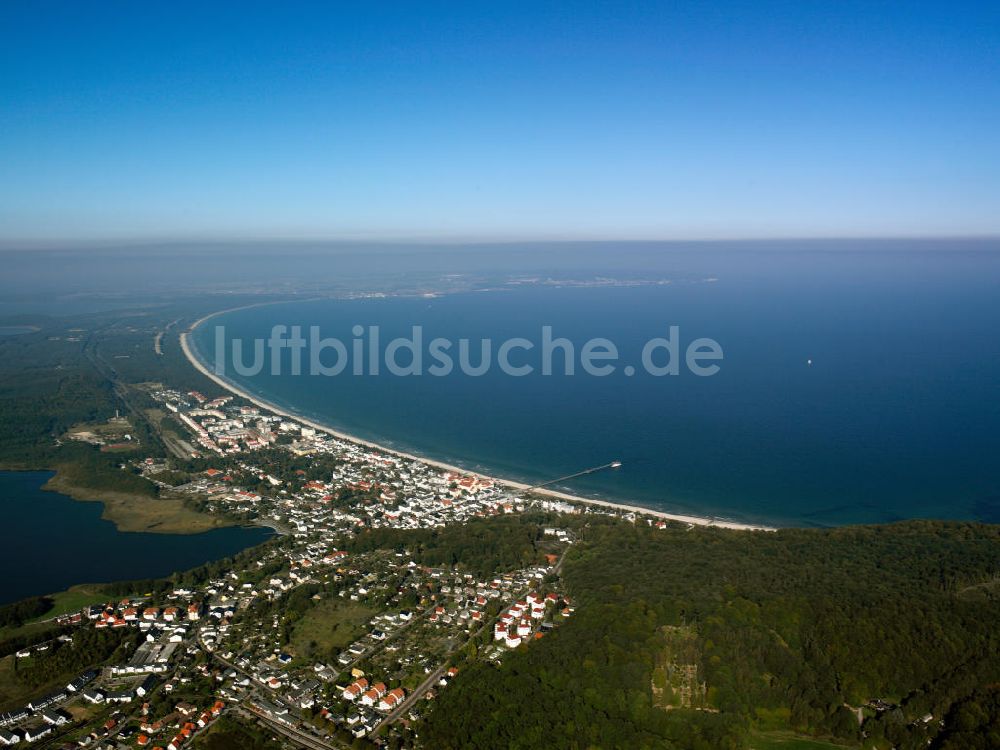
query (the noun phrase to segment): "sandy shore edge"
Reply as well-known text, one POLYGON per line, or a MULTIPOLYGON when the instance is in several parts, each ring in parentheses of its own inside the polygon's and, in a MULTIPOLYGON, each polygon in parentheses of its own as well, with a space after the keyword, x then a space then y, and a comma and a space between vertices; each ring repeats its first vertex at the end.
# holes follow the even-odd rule
MULTIPOLYGON (((336 430, 315 421, 290 412, 259 398, 217 375, 202 363, 194 353, 188 336, 205 322, 217 316, 238 310, 275 303, 260 303, 222 310, 205 315, 180 334, 180 345, 185 356, 194 368, 225 390, 261 408, 339 439, 410 460, 420 462, 447 471, 486 478, 514 490, 527 490, 531 485, 500 477, 491 476, 389 447, 336 430)), ((640 506, 582 497, 544 488, 532 490, 533 493, 573 503, 601 507, 699 526, 711 526, 736 530, 757 531, 776 531, 775 527, 742 523, 682 514, 672 514, 640 506)))

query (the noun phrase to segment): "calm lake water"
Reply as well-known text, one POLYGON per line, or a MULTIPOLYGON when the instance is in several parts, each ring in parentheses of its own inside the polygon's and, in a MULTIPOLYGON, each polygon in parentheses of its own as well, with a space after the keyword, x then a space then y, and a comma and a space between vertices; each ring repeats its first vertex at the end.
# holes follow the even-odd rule
POLYGON ((0 505, 4 518, 4 540, 0 547, 0 568, 4 573, 0 589, 0 604, 35 595, 57 592, 75 584, 158 577, 194 567, 209 561, 225 557, 262 542, 273 534, 269 529, 230 527, 189 535, 118 532, 113 522, 101 519, 103 505, 95 502, 78 502, 62 494, 40 490, 41 486, 53 475, 49 472, 0 472, 0 505))
MULTIPOLYGON (((407 377, 342 374, 332 378, 271 374, 229 377, 269 400, 367 438, 507 477, 542 481, 621 458, 623 468, 573 481, 565 490, 636 502, 667 510, 779 524, 824 526, 923 517, 1000 521, 1000 479, 996 472, 1000 435, 1000 253, 949 250, 882 253, 877 249, 863 252, 757 252, 628 258, 627 272, 639 280, 662 279, 670 284, 574 288, 556 285, 507 286, 501 291, 465 293, 430 299, 404 298, 296 303, 242 310, 218 317, 197 331, 196 345, 206 360, 213 359, 216 324, 224 325, 227 340, 267 337, 274 324, 312 326, 351 345, 353 326, 379 326, 383 343, 422 325, 425 342, 435 337, 503 340, 515 336, 538 342, 543 324, 577 344, 599 335, 617 343, 622 361, 637 364, 643 343, 678 324, 683 347, 695 337, 712 337, 722 345, 725 357, 715 377, 624 375, 620 366, 614 376, 507 376, 495 368, 483 376, 407 377)), ((587 269, 588 274, 616 271, 607 265, 587 269)))

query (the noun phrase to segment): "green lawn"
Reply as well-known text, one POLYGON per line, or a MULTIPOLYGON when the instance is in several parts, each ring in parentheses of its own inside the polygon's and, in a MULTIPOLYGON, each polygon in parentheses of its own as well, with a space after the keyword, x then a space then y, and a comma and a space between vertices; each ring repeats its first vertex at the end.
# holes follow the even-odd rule
POLYGON ((83 584, 48 596, 53 600, 53 605, 48 611, 36 618, 17 627, 0 628, 0 639, 5 639, 25 635, 44 630, 51 624, 46 622, 60 615, 79 611, 85 606, 90 604, 103 603, 106 597, 100 593, 100 585, 83 584))
POLYGON ((750 741, 750 750, 844 750, 855 746, 839 744, 829 741, 803 737, 790 732, 762 732, 754 733, 750 741))
POLYGON ((107 601, 107 595, 101 593, 99 585, 81 584, 64 591, 51 595, 54 603, 52 608, 37 620, 47 620, 60 615, 80 611, 83 607, 93 604, 100 604, 107 601))
POLYGON ((368 622, 378 611, 358 603, 335 598, 329 598, 319 603, 308 612, 295 624, 290 645, 296 656, 308 660, 329 660, 368 630, 368 622))
POLYGON ((246 725, 228 716, 224 716, 213 724, 209 730, 196 738, 194 745, 198 750, 280 750, 282 744, 270 738, 269 733, 253 725, 246 725))

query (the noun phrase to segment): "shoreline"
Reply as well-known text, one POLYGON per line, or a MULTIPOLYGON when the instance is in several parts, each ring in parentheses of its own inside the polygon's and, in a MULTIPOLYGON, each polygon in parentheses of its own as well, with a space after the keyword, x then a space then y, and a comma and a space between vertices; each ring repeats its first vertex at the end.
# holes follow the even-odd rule
MULTIPOLYGON (((422 463, 446 471, 485 478, 512 490, 523 491, 530 489, 530 484, 470 470, 451 464, 382 445, 335 429, 311 419, 293 413, 254 395, 211 371, 194 353, 188 338, 200 325, 214 317, 239 310, 279 303, 275 302, 265 302, 216 311, 202 317, 180 333, 179 339, 182 351, 189 362, 196 370, 228 392, 276 415, 298 422, 335 438, 405 459, 422 463)), ((777 527, 716 519, 683 514, 673 514, 641 506, 583 497, 549 489, 531 489, 532 493, 568 502, 616 510, 699 526, 714 527, 747 531, 776 531, 777 527)))

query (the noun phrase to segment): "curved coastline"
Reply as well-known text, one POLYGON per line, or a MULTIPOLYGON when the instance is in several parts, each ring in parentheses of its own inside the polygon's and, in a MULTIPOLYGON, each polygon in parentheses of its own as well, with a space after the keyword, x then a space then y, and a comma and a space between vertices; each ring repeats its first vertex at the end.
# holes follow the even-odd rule
MULTIPOLYGON (((293 413, 255 395, 215 373, 198 358, 188 338, 199 326, 214 317, 239 310, 279 303, 275 302, 265 302, 215 311, 197 320, 180 333, 179 340, 184 355, 195 369, 225 390, 261 408, 288 419, 293 420, 336 438, 402 458, 426 464, 441 470, 486 478, 513 490, 522 491, 532 488, 526 483, 487 474, 393 448, 337 430, 315 420, 293 413)), ((775 531, 776 527, 681 514, 669 513, 641 506, 583 497, 555 490, 542 488, 532 490, 533 494, 538 494, 569 502, 618 510, 699 526, 711 526, 736 530, 755 531, 775 531)))

